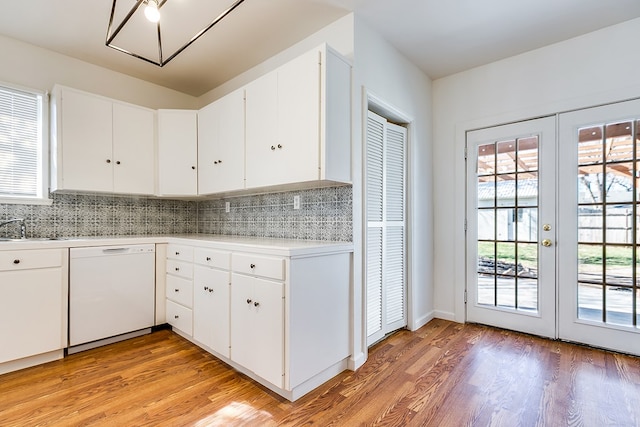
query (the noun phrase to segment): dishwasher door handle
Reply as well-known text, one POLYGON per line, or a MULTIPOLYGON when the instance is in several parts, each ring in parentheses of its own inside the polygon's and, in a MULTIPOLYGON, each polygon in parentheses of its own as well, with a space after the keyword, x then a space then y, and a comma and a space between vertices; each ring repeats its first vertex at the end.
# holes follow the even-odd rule
POLYGON ((124 248, 107 248, 102 251, 105 254, 115 254, 128 253, 130 250, 130 248, 122 247, 124 248))

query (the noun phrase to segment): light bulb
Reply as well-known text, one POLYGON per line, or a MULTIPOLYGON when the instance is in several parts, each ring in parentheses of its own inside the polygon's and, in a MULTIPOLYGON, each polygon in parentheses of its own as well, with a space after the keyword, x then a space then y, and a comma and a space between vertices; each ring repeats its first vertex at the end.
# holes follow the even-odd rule
POLYGON ((158 9, 158 5, 157 0, 148 0, 147 5, 144 12, 146 17, 150 22, 157 23, 160 19, 160 13, 158 9))

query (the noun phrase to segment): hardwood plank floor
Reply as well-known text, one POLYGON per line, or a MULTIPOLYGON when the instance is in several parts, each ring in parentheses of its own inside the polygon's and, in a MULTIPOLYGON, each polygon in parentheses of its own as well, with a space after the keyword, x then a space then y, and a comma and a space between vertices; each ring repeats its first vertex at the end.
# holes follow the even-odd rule
POLYGON ((477 325, 463 325, 435 319, 417 332, 400 331, 374 346, 365 365, 355 372, 345 372, 294 403, 289 402, 249 379, 182 338, 167 330, 73 355, 62 360, 0 376, 0 426, 300 426, 304 425, 335 426, 640 426, 640 358, 633 357, 477 325))

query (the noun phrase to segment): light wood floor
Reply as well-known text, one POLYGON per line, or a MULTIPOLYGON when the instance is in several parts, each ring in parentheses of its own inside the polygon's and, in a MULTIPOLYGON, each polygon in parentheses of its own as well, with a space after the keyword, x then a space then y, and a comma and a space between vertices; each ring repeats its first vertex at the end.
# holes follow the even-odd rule
POLYGON ((166 330, 142 337, 69 356, 63 360, 0 376, 0 426, 266 426, 283 425, 348 426, 373 425, 398 426, 640 426, 640 358, 627 356, 476 325, 462 325, 435 319, 417 332, 400 331, 372 348, 367 363, 356 372, 346 372, 292 404, 252 381, 180 337, 166 330))

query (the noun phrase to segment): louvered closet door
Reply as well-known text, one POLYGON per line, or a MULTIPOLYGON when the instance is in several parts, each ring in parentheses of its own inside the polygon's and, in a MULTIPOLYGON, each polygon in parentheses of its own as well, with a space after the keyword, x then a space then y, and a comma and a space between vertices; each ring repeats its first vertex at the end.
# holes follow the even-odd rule
POLYGON ((405 161, 406 129, 388 122, 383 118, 369 111, 367 130, 366 165, 367 231, 366 277, 367 303, 367 330, 368 344, 372 344, 382 338, 385 334, 406 326, 406 262, 405 239, 405 161))

